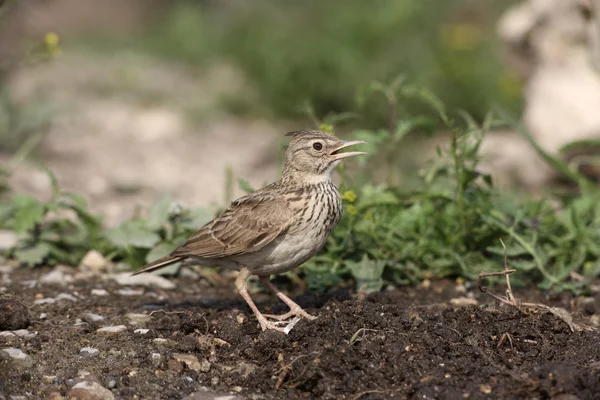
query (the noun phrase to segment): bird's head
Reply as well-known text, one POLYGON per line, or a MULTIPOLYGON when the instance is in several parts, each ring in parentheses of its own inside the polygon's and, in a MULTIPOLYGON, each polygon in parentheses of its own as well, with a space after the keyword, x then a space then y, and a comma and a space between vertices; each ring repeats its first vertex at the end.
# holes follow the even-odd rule
POLYGON ((302 174, 308 179, 317 181, 330 178, 332 172, 342 159, 365 154, 364 152, 343 152, 342 150, 349 146, 366 142, 360 140, 350 141, 345 141, 341 140, 336 137, 320 131, 314 130, 307 130, 287 133, 286 136, 292 137, 285 155, 284 175, 289 174, 297 175, 302 174))

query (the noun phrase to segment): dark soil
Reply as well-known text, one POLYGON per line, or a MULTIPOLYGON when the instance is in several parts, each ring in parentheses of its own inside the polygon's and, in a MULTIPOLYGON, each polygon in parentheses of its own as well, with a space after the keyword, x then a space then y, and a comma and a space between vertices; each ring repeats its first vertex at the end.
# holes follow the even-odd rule
MULTIPOLYGON (((64 286, 23 285, 22 281, 37 279, 43 271, 18 270, 12 273, 12 281, 3 286, 30 307, 32 319, 30 330, 38 333, 34 338, 0 337, 0 348, 17 347, 34 359, 34 366, 26 370, 8 369, 0 363, 0 396, 24 395, 28 398, 44 398, 53 393, 65 395, 74 384, 82 379, 93 380, 110 389, 116 398, 179 399, 204 387, 221 392, 233 392, 246 398, 289 399, 369 399, 392 398, 434 399, 487 398, 518 399, 600 399, 600 334, 593 330, 572 333, 566 324, 549 313, 524 313, 512 308, 496 306, 477 292, 474 296, 490 306, 452 308, 447 300, 463 295, 455 292, 456 283, 449 281, 433 282, 430 287, 406 288, 374 294, 361 301, 343 291, 325 295, 303 295, 295 299, 319 318, 313 321, 300 321, 288 335, 271 331, 261 332, 249 310, 233 291, 233 286, 219 289, 210 288, 203 280, 177 279, 177 289, 169 291, 145 288, 143 296, 118 295, 119 287, 113 281, 99 278, 78 279, 64 286), (36 298, 56 296, 60 293, 72 293, 79 301, 60 301, 53 304, 32 305, 36 298), (127 325, 127 331, 111 335, 96 333, 99 326, 127 325), (177 353, 196 356, 202 367, 195 370, 176 358, 177 353), (134 325, 125 315, 130 312, 152 314, 150 321, 134 325), (106 320, 99 322, 82 322, 82 314, 90 312, 105 316, 106 320), (95 358, 79 355, 82 347, 92 347, 101 351, 95 358), (108 289, 109 296, 94 296, 89 293, 96 288, 108 289), (133 333, 139 327, 150 329, 146 334, 133 333), (163 343, 155 343, 154 338, 169 339, 163 343)), ((598 311, 598 296, 584 300, 564 294, 552 297, 531 289, 516 295, 526 300, 564 307, 589 324, 598 311)), ((282 312, 286 309, 270 297, 258 295, 260 307, 267 311, 282 312)))

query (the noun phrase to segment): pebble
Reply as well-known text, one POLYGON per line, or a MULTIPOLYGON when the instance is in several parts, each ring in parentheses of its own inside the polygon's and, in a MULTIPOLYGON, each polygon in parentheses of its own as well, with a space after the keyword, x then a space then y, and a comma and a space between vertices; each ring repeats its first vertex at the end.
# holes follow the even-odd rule
POLYGON ((163 358, 161 354, 159 353, 152 353, 150 356, 151 361, 152 365, 156 368, 162 363, 163 358))
POLYGON ((92 289, 91 291, 91 295, 98 296, 105 296, 109 295, 109 292, 107 290, 103 289, 92 289))
POLYGON ((40 282, 45 284, 58 285, 64 285, 73 282, 74 279, 71 275, 67 274, 60 270, 56 269, 44 275, 40 278, 40 282))
POLYGON ((55 297, 55 300, 59 301, 62 300, 67 300, 75 302, 79 301, 78 300, 76 297, 70 294, 66 293, 62 293, 55 297))
POLYGON ((113 274, 109 277, 114 280, 119 284, 125 286, 133 286, 156 287, 167 290, 169 289, 173 289, 177 286, 173 282, 167 279, 157 275, 148 273, 132 276, 130 272, 121 273, 113 274))
POLYGON ((27 338, 31 338, 36 336, 37 334, 37 332, 32 332, 26 329, 21 329, 13 331, 14 335, 21 337, 27 338))
POLYGON ((65 398, 58 392, 52 392, 48 395, 47 400, 62 400, 65 398))
POLYGON ((106 320, 104 316, 92 313, 86 313, 82 314, 82 316, 83 320, 90 323, 93 322, 98 322, 106 320))
POLYGON ((0 337, 14 337, 16 336, 13 332, 9 331, 1 331, 0 333, 0 337))
POLYGON ((101 253, 96 250, 90 250, 83 258, 80 264, 80 268, 89 270, 95 273, 99 273, 106 268, 108 262, 101 253))
POLYGON ((127 327, 124 325, 119 325, 115 326, 109 326, 101 328, 95 331, 97 332, 95 333, 106 334, 116 334, 121 333, 127 330, 127 327))
POLYGON ((11 265, 0 265, 0 274, 9 274, 13 271, 14 267, 11 265))
POLYGON ((9 399, 12 400, 27 400, 27 397, 23 395, 11 395, 9 399))
POLYGON ((41 298, 43 299, 38 299, 34 301, 34 305, 52 304, 56 302, 57 301, 53 298, 41 298))
POLYGON ((191 369, 197 372, 208 372, 211 367, 211 363, 204 359, 201 363, 196 356, 189 354, 177 353, 172 355, 174 359, 187 365, 191 369))
POLYGON ((81 349, 79 353, 80 355, 87 358, 96 356, 100 353, 98 349, 90 347, 85 347, 81 349))
POLYGON ((3 359, 9 362, 9 371, 11 367, 17 369, 25 369, 33 367, 33 359, 28 355, 19 349, 15 348, 5 348, 0 351, 0 359, 3 359))
POLYGON ((119 289, 117 293, 124 296, 140 296, 144 294, 144 290, 142 289, 137 289, 125 288, 123 289, 119 289))
POLYGON ((138 313, 127 313, 126 316, 129 319, 133 322, 138 323, 144 323, 150 321, 153 317, 150 315, 138 313))
POLYGON ((149 329, 140 329, 142 328, 134 330, 134 333, 138 334, 142 334, 143 335, 148 333, 149 331, 149 329))
POLYGON ((174 341, 169 339, 160 338, 156 338, 152 340, 154 344, 159 345, 170 347, 174 347, 178 345, 177 342, 174 341))
POLYGON ((14 231, 6 230, 2 229, 4 230, 0 230, 0 250, 6 250, 16 246, 17 242, 18 244, 18 239, 16 234, 14 231))
POLYGON ((27 287, 31 289, 37 286, 37 280, 21 280, 19 283, 22 285, 27 287))
POLYGON ((193 393, 183 398, 182 400, 244 400, 244 398, 238 395, 230 394, 215 392, 206 387, 201 387, 199 391, 193 393))
POLYGON ((57 376, 55 375, 44 375, 43 377, 43 381, 50 384, 56 382, 57 378, 57 376))
POLYGON ((472 298, 464 297, 457 297, 459 298, 454 298, 449 301, 450 305, 454 307, 465 307, 471 305, 477 306, 479 304, 477 300, 472 298))
POLYGON ((113 400, 114 396, 111 391, 105 388, 96 382, 90 381, 84 381, 78 383, 74 385, 72 389, 67 392, 66 397, 70 399, 85 400, 113 400))

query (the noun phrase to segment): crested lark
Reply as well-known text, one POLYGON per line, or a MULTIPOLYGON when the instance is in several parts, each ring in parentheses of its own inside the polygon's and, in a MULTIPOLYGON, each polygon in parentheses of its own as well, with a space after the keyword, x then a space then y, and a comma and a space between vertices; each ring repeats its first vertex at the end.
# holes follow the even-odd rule
POLYGON ((287 133, 292 138, 286 153, 282 177, 277 181, 257 191, 232 202, 231 206, 210 222, 169 255, 153 262, 138 270, 135 274, 152 271, 176 262, 214 266, 236 269, 240 271, 236 281, 236 287, 256 316, 262 329, 274 329, 285 332, 279 322, 269 321, 258 309, 250 297, 245 283, 250 275, 258 275, 261 282, 290 307, 290 311, 284 315, 268 317, 281 321, 293 316, 315 319, 274 286, 269 279, 270 275, 288 271, 301 265, 318 252, 324 245, 330 232, 339 221, 342 214, 342 204, 340 194, 331 179, 332 171, 342 159, 363 154, 363 152, 341 152, 345 147, 366 142, 360 141, 344 141, 323 132, 311 130, 287 133))

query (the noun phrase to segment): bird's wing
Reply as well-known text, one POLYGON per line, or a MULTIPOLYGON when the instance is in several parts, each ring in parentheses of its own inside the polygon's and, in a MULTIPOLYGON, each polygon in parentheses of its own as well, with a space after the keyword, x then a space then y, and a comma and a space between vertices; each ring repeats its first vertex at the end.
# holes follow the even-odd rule
POLYGON ((267 245, 290 226, 293 214, 284 199, 273 194, 265 193, 255 193, 234 201, 232 205, 171 253, 172 257, 181 257, 218 258, 258 251, 267 245))

